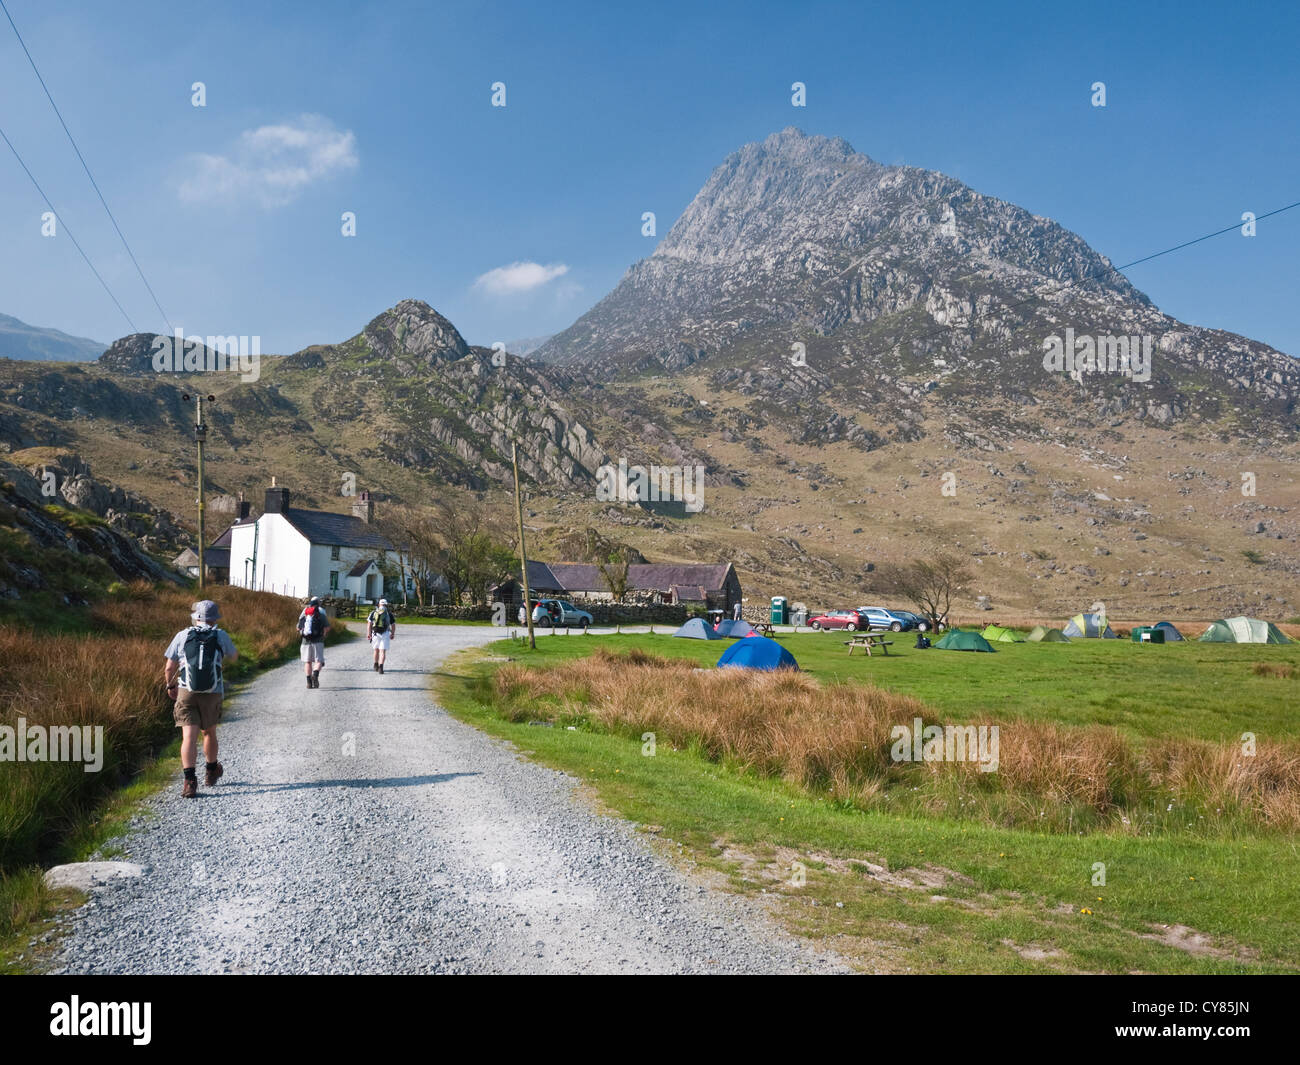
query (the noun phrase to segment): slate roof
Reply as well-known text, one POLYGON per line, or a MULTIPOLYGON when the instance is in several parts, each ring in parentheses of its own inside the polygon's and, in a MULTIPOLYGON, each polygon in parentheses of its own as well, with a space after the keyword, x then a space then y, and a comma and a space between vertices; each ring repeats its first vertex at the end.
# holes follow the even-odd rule
POLYGON ((367 547, 385 550, 394 550, 392 543, 370 524, 355 516, 294 508, 290 508, 282 513, 290 524, 314 544, 353 547, 367 547))
POLYGON ((675 585, 701 588, 706 591, 715 592, 723 590, 731 565, 727 563, 715 564, 692 564, 647 563, 629 565, 629 584, 631 588, 642 590, 656 590, 667 592, 675 585))
MULTIPOLYGON (((628 570, 628 590, 669 592, 675 588, 679 589, 678 597, 692 601, 706 599, 706 593, 715 593, 724 590, 730 564, 689 564, 650 563, 629 565, 628 570)), ((530 559, 528 566, 529 588, 534 593, 607 593, 609 588, 597 565, 584 563, 546 563, 530 559)))
POLYGON ((361 577, 371 565, 376 563, 374 559, 365 559, 357 561, 349 571, 347 577, 361 577))

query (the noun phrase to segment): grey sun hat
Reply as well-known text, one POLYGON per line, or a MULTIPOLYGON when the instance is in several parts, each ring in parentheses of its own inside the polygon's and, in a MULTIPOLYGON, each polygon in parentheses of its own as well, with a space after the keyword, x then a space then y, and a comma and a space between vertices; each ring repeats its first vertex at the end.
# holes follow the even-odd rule
POLYGON ((317 596, 312 596, 309 600, 309 605, 319 605, 321 599, 317 596))
POLYGON ((218 604, 211 600, 205 600, 194 603, 191 615, 192 619, 204 623, 210 623, 218 620, 221 616, 218 604))
POLYGON ((386 598, 381 598, 379 601, 379 605, 384 606, 390 605, 386 598))

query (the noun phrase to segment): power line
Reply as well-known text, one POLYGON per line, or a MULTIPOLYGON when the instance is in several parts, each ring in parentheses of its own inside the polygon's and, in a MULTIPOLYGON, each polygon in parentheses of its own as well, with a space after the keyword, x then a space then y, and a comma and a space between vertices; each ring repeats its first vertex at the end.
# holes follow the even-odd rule
POLYGON ((4 12, 18 40, 87 176, 141 279, 170 331, 174 331, 169 320, 117 222, 50 92, 3 0, 0 0, 0 7, 4 12))
POLYGON ((65 231, 94 275, 128 323, 133 334, 139 332, 132 320, 93 264, 69 227, 59 214, 2 128, 0 128, 0 136, 9 148, 51 212, 63 226, 65 231))

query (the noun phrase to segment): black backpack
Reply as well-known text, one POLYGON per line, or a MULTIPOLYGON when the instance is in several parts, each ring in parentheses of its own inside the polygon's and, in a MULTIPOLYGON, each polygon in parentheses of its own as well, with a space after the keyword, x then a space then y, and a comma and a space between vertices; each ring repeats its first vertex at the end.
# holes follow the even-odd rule
POLYGON ((323 608, 318 607, 309 615, 305 613, 300 617, 299 626, 303 639, 314 642, 322 637, 326 622, 323 608))
POLYGON ((186 686, 191 692, 200 693, 218 692, 222 690, 222 674, 221 670, 222 654, 218 628, 206 628, 192 627, 187 634, 184 646, 185 676, 186 686))
POLYGON ((376 609, 371 616, 371 626, 374 633, 381 633, 387 631, 390 621, 389 611, 376 609))

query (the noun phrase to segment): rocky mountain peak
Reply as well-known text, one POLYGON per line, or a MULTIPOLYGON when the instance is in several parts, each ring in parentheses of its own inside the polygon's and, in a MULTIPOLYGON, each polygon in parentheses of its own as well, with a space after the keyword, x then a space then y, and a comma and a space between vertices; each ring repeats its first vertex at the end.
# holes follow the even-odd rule
POLYGON ((155 372, 152 363, 155 342, 158 335, 153 333, 138 333, 125 336, 113 342, 110 346, 96 361, 100 367, 114 372, 131 376, 141 376, 150 375, 155 372))
POLYGON ((372 320, 362 333, 374 354, 386 359, 406 357, 424 361, 430 364, 457 360, 469 354, 470 347, 452 323, 423 301, 416 299, 405 299, 372 320))

